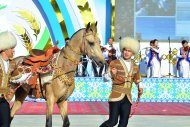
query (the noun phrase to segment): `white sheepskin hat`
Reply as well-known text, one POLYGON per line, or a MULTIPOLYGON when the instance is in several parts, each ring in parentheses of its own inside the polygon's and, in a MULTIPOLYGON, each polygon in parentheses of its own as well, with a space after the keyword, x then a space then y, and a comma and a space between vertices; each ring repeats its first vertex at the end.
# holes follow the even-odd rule
POLYGON ((10 48, 14 48, 16 46, 17 42, 17 41, 14 35, 12 35, 14 34, 8 31, 6 31, 1 33, 0 34, 0 51, 5 50, 10 48))
POLYGON ((124 37, 126 38, 122 38, 120 42, 120 51, 123 51, 124 48, 128 48, 132 50, 133 52, 133 53, 137 54, 139 52, 140 46, 138 41, 134 39, 129 37, 124 37))

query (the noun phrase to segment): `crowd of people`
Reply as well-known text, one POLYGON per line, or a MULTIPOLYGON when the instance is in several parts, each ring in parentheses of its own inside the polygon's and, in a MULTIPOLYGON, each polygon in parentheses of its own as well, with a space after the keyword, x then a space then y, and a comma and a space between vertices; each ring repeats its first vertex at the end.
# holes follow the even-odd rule
MULTIPOLYGON (((106 61, 108 63, 100 67, 98 67, 96 63, 92 60, 88 59, 88 57, 84 55, 82 56, 81 57, 81 65, 80 63, 78 69, 76 72, 76 77, 81 77, 89 76, 91 75, 87 73, 87 67, 88 63, 91 63, 92 67, 91 71, 93 72, 93 76, 92 74, 91 76, 97 77, 102 77, 102 75, 106 73, 109 64, 112 60, 119 59, 121 56, 122 58, 121 52, 119 48, 119 44, 118 43, 114 43, 112 38, 109 38, 107 44, 108 45, 101 46, 102 52, 106 61)), ((147 78, 154 77, 154 78, 158 78, 162 77, 161 72, 161 63, 160 52, 160 48, 158 44, 159 41, 156 39, 154 39, 150 41, 150 43, 149 47, 147 47, 145 52, 146 58, 146 65, 145 67, 143 66, 147 70, 146 75, 147 78)), ((181 45, 182 43, 182 47, 179 48, 178 52, 177 56, 176 54, 177 63, 176 67, 179 75, 177 77, 188 78, 190 77, 189 71, 190 71, 189 65, 190 61, 188 41, 186 40, 182 40, 181 45)))

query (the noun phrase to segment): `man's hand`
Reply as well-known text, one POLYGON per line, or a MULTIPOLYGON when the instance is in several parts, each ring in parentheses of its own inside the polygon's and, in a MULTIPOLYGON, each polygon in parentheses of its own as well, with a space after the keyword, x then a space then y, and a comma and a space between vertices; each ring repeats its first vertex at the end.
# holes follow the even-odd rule
POLYGON ((10 87, 8 91, 5 95, 5 99, 9 102, 13 99, 15 92, 15 90, 11 88, 10 87))
POLYGON ((138 88, 138 98, 140 98, 143 93, 143 88, 138 88))
POLYGON ((25 73, 27 74, 22 74, 22 75, 19 79, 13 80, 11 80, 11 82, 16 83, 27 83, 27 81, 32 75, 32 73, 25 73))

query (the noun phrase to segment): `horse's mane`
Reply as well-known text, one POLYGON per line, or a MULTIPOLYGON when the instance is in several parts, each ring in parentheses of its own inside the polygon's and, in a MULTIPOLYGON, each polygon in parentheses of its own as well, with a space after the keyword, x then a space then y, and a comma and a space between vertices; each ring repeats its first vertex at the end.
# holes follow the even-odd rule
MULTIPOLYGON (((72 39, 74 35, 78 33, 80 31, 84 29, 85 29, 87 28, 82 28, 78 30, 71 36, 70 41, 72 39)), ((65 49, 64 48, 63 46, 61 49, 61 51, 65 49)), ((64 46, 66 47, 68 46, 66 45, 64 46)))
POLYGON ((85 29, 87 28, 82 28, 78 30, 71 36, 70 41, 72 38, 72 37, 80 31, 84 29, 85 29))

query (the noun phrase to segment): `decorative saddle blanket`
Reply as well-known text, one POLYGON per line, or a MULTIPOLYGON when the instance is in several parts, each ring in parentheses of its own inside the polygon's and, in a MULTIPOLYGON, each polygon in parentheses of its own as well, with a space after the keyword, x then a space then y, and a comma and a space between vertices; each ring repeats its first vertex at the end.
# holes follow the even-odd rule
POLYGON ((52 78, 52 74, 51 76, 49 75, 53 73, 53 69, 52 64, 55 64, 56 62, 57 54, 54 54, 60 51, 56 46, 50 48, 46 51, 38 50, 37 49, 33 49, 29 57, 28 57, 21 62, 18 68, 18 71, 23 74, 26 73, 32 73, 32 76, 29 78, 28 83, 28 84, 23 86, 26 91, 33 90, 33 91, 29 93, 31 93, 37 98, 41 97, 40 90, 42 93, 42 88, 44 87, 39 85, 44 84, 44 80, 42 79, 49 80, 50 80, 50 77, 52 78))

